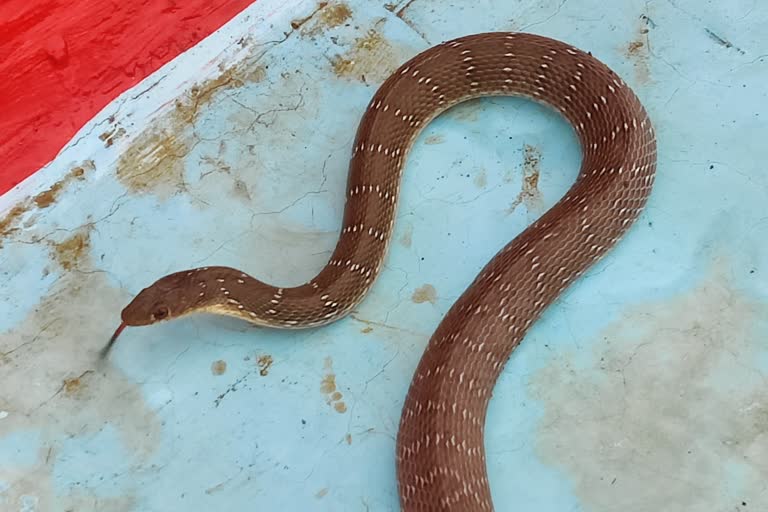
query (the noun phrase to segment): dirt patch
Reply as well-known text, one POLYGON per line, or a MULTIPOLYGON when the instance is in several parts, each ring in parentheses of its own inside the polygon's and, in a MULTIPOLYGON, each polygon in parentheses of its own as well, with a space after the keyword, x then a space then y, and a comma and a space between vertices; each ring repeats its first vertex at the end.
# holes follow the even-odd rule
POLYGON ((324 394, 331 395, 336 390, 335 375, 333 374, 327 374, 322 377, 320 389, 324 394))
POLYGON ((330 4, 321 1, 316 12, 304 19, 295 21, 291 23, 292 28, 296 30, 303 27, 301 34, 305 36, 313 37, 325 31, 345 24, 352 17, 352 12, 349 6, 345 3, 338 3, 330 4))
POLYGON ((541 154, 538 148, 526 144, 523 149, 522 186, 521 190, 516 198, 507 210, 507 214, 511 214, 520 204, 524 204, 527 209, 530 213, 542 213, 543 207, 543 198, 538 186, 540 175, 540 166, 541 154))
POLYGON ((259 82, 266 77, 266 69, 258 65, 237 65, 226 69, 217 77, 195 85, 175 101, 174 108, 154 122, 134 139, 118 161, 116 174, 118 179, 126 188, 134 193, 152 193, 161 198, 166 198, 186 189, 184 160, 197 140, 192 129, 207 105, 211 103, 219 92, 241 88, 246 84, 259 82))
POLYGON ((765 477, 768 472, 768 404, 765 393, 768 377, 756 369, 755 362, 766 358, 764 333, 768 304, 749 296, 731 282, 733 270, 724 259, 717 259, 697 287, 667 300, 632 307, 602 333, 589 354, 576 350, 558 357, 532 377, 530 389, 545 409, 537 433, 537 449, 544 461, 565 471, 582 507, 594 512, 608 512, 622 509, 700 512, 715 510, 766 510, 765 477))
POLYGON ((320 390, 326 397, 326 403, 334 408, 334 410, 339 413, 343 413, 347 411, 347 407, 343 399, 343 394, 337 390, 336 377, 333 372, 332 359, 329 357, 325 359, 324 366, 325 373, 322 378, 320 386, 320 390))
POLYGON ((417 304, 420 303, 429 302, 435 304, 437 300, 437 293, 435 288, 430 284, 425 284, 415 290, 412 296, 412 301, 417 304))
POLYGON ((402 61, 401 55, 376 28, 372 28, 362 37, 356 39, 351 49, 345 53, 332 59, 333 70, 336 75, 343 78, 348 78, 365 82, 372 82, 377 83, 383 81, 401 65, 402 61))
POLYGON ((349 6, 343 3, 337 3, 329 6, 322 10, 318 18, 320 22, 320 24, 326 28, 331 28, 339 26, 343 24, 351 18, 352 12, 349 6))
POLYGON ((628 42, 622 51, 623 55, 632 63, 635 75, 635 79, 638 84, 647 84, 651 82, 651 77, 649 61, 650 57, 649 40, 648 36, 650 19, 646 16, 642 16, 638 22, 633 39, 628 42))
POLYGON ((211 373, 216 376, 223 375, 227 369, 227 365, 226 361, 222 360, 216 360, 211 365, 211 373))
POLYGON ((84 180, 86 173, 95 170, 95 164, 89 160, 82 165, 75 167, 60 180, 55 183, 47 190, 38 194, 33 200, 36 206, 41 209, 46 208, 55 203, 59 196, 60 192, 66 188, 72 182, 84 180))
POLYGON ((88 258, 90 246, 90 236, 91 226, 89 225, 60 242, 49 242, 51 249, 51 258, 58 263, 63 270, 68 271, 78 268, 82 262, 88 258))
POLYGON ((24 214, 28 211, 29 203, 18 205, 12 208, 0 221, 0 234, 4 237, 13 233, 18 230, 18 227, 24 214))
POLYGON ((74 182, 84 180, 87 173, 95 169, 95 165, 92 160, 87 160, 81 165, 73 167, 65 176, 46 190, 38 194, 32 198, 28 198, 12 208, 3 218, 0 218, 0 248, 3 248, 3 240, 15 234, 20 230, 25 218, 30 213, 34 211, 47 208, 56 203, 62 191, 74 182))
POLYGON ((115 141, 120 139, 126 134, 126 130, 122 127, 118 127, 104 132, 99 135, 99 139, 102 140, 107 148, 112 146, 115 141))
MULTIPOLYGON (((52 471, 57 461, 59 447, 73 438, 95 436, 106 428, 115 430, 127 456, 125 468, 142 467, 160 443, 161 425, 153 410, 145 403, 141 389, 108 361, 100 359, 99 353, 119 319, 119 311, 128 298, 112 286, 102 272, 64 273, 37 306, 13 329, 0 333, 0 371, 4 389, 0 397, 0 411, 4 412, 0 425, 2 437, 18 432, 38 432, 39 453, 31 464, 14 470, 0 469, 0 480, 10 485, 2 494, 6 504, 30 503, 29 510, 62 510, 126 512, 134 509, 135 501, 132 496, 103 496, 101 487, 97 488, 87 481, 65 489, 53 483, 52 471)), ((133 471, 104 475, 115 488, 132 488, 133 471)), ((84 251, 77 261, 85 265, 92 265, 84 251)))
POLYGON ((271 355, 265 354, 267 355, 262 355, 257 358, 257 365, 259 369, 259 374, 262 376, 268 376, 269 370, 272 365, 274 361, 271 355))
POLYGON ((248 186, 242 179, 236 178, 233 183, 233 188, 232 192, 233 196, 242 200, 249 204, 252 200, 252 197, 248 188, 248 186))

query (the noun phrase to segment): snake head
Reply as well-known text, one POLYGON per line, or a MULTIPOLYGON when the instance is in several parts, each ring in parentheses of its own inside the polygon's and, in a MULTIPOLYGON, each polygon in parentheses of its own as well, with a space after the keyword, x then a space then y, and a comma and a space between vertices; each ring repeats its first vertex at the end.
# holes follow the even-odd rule
POLYGON ((191 311, 202 300, 198 289, 194 286, 191 277, 194 271, 182 271, 164 276, 139 292, 121 312, 121 323, 102 352, 106 355, 124 328, 128 326, 145 326, 177 318, 191 311))
POLYGON ((128 326, 144 326, 177 318, 187 313, 198 303, 199 295, 198 290, 191 286, 190 271, 183 271, 164 276, 139 292, 134 298, 121 312, 122 322, 128 326))

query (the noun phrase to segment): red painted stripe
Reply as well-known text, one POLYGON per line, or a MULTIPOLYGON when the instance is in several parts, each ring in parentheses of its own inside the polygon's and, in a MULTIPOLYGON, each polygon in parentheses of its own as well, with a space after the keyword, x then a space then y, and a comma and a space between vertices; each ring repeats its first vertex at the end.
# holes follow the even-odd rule
POLYGON ((0 195, 5 192, 52 160, 83 125, 117 96, 222 26, 255 0, 67 0, 1 0, 0 5, 0 195))

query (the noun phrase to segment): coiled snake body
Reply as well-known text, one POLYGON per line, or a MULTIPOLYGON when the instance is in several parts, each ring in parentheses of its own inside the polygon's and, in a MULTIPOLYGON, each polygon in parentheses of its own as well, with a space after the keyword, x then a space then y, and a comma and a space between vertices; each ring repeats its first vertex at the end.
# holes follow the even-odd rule
POLYGON ((262 326, 281 328, 311 328, 339 320, 361 302, 380 271, 391 238, 404 161, 417 135, 438 114, 466 99, 494 95, 521 96, 549 105, 561 113, 576 130, 582 149, 582 165, 576 182, 559 202, 495 255, 447 313, 432 336, 417 367, 403 407, 396 446, 397 476, 401 507, 405 512, 493 510, 484 457, 483 433, 486 411, 493 387, 508 357, 540 314, 575 279, 612 247, 636 219, 652 188, 656 165, 656 144, 652 125, 636 96, 619 77, 591 55, 556 40, 525 33, 485 33, 463 37, 434 46, 406 62, 381 85, 363 115, 353 147, 341 234, 330 261, 314 279, 298 287, 278 288, 266 284, 235 268, 209 267, 187 270, 165 276, 139 293, 122 312, 122 322, 107 346, 107 351, 126 325, 146 325, 200 311, 231 315, 262 326))

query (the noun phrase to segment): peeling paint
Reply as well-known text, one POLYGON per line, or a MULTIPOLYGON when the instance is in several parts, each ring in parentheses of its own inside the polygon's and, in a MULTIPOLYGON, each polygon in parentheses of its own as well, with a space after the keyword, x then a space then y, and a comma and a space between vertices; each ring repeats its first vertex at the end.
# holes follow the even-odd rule
POLYGON ((37 210, 42 210, 48 208, 57 202, 62 192, 66 190, 75 182, 82 181, 86 179, 86 174, 95 170, 95 163, 91 160, 86 160, 80 165, 73 167, 64 177, 57 181, 47 189, 13 207, 0 221, 0 249, 3 245, 3 239, 12 235, 21 229, 23 219, 27 214, 37 210))
POLYGON ((304 20, 296 22, 291 26, 295 29, 302 28, 302 35, 312 37, 331 29, 344 25, 352 16, 352 11, 348 4, 342 2, 338 3, 329 4, 322 2, 317 13, 304 20))
POLYGON ((394 47, 390 43, 376 28, 372 28, 362 37, 356 39, 351 49, 343 54, 332 59, 333 72, 339 77, 348 78, 365 82, 380 82, 384 80, 402 64, 405 56, 394 47))
POLYGON ((185 174, 185 158, 198 139, 192 129, 207 105, 211 103, 218 93, 242 87, 246 84, 261 82, 266 76, 266 71, 261 65, 236 65, 223 70, 219 76, 191 87, 183 96, 176 100, 173 109, 156 120, 136 137, 119 158, 116 174, 117 178, 126 188, 134 193, 152 193, 163 199, 187 189, 185 174))
POLYGON ((99 139, 104 142, 105 147, 110 148, 114 143, 114 142, 125 136, 126 132, 125 128, 120 127, 115 129, 109 130, 104 132, 99 135, 99 139))

